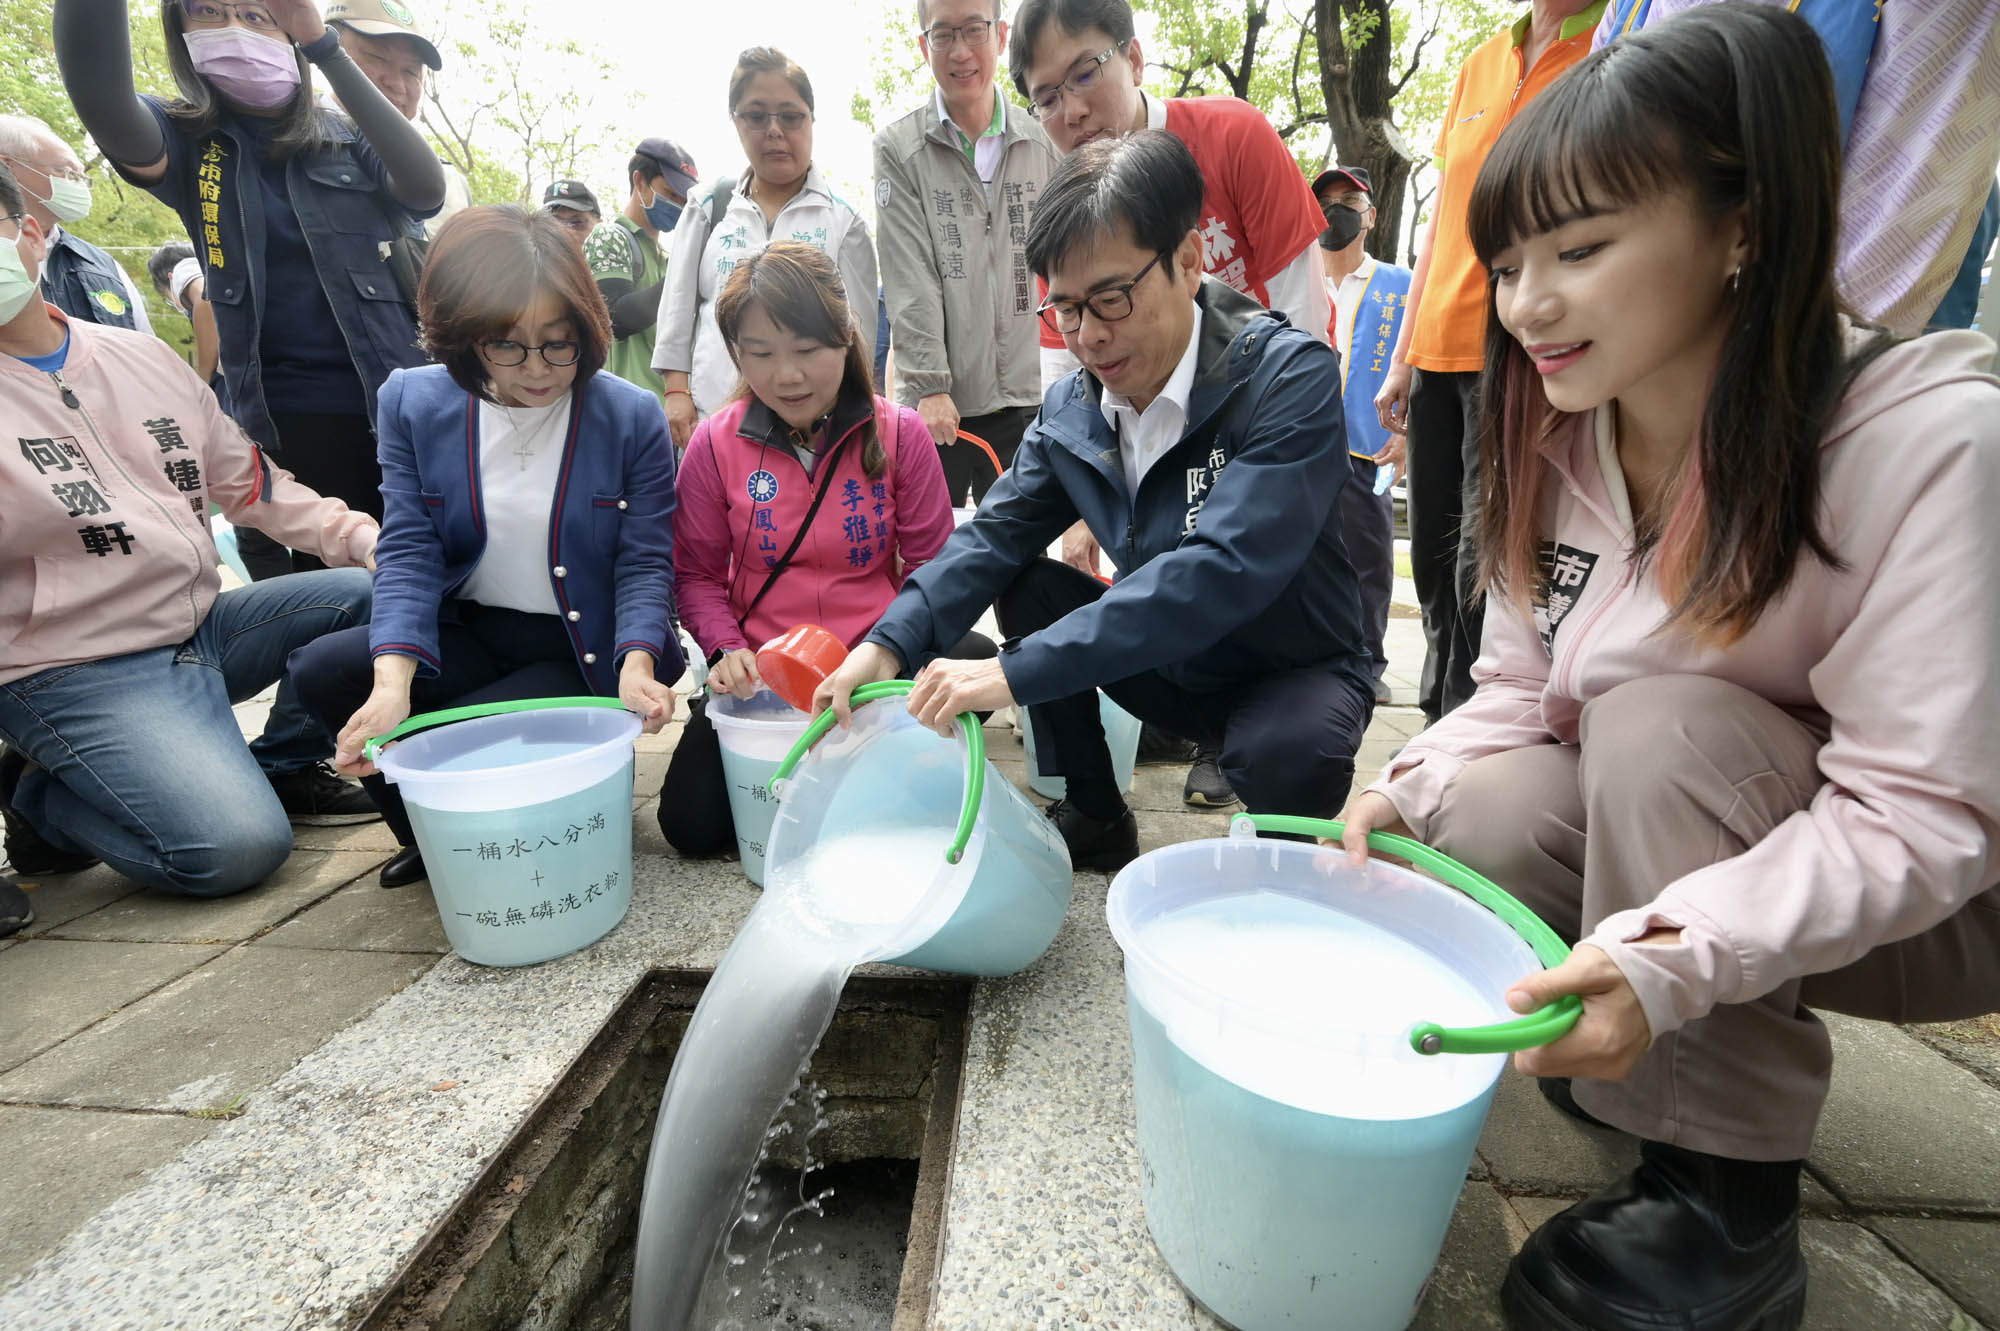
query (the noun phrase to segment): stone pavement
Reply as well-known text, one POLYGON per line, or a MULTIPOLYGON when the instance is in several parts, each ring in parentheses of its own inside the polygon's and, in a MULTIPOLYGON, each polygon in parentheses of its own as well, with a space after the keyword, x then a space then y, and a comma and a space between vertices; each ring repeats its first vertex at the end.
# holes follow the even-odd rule
MULTIPOLYGON (((462 1021, 452 1056, 493 1058, 486 1076, 501 1079, 481 1137, 456 1122, 453 1139, 496 1141, 566 1067, 517 1035, 508 976, 451 961, 427 890, 381 891, 373 873, 394 847, 381 825, 299 831, 297 851, 268 885, 239 897, 205 904, 144 891, 103 867, 37 887, 37 923, 0 950, 0 1153, 9 1185, 0 1191, 0 1325, 251 1326, 250 1305, 294 1295, 246 1273, 215 1316, 114 1314, 121 1282, 147 1279, 143 1256, 125 1268, 132 1196, 152 1176, 141 1219, 147 1250, 199 1277, 230 1268, 236 1253, 209 1251, 211 1208, 298 1177, 297 1222, 267 1221, 279 1249, 307 1230, 337 1231, 347 1199, 312 1189, 316 1153, 337 1152, 343 1113, 394 1121, 388 1102, 343 1088, 323 1066, 361 1061, 381 1042, 423 1044, 424 1033, 396 1036, 395 1013, 421 1011, 442 980, 462 1021), (64 1284, 75 1320, 36 1317, 64 1284), (465 1052, 486 1022, 496 1050, 465 1052), (290 1114, 314 1127, 291 1135, 290 1114)), ((1083 1271, 1047 1286, 1031 1267, 1085 1260, 1080 1247, 1011 1251, 987 1223, 1019 1199, 1004 1186, 1007 1169, 1129 1163, 1129 1101, 1115 955, 1103 936, 1102 875, 1081 875, 1070 925, 1049 958, 1022 977, 981 986, 975 1005, 946 1261, 934 1310, 937 1326, 1065 1326, 1119 1308, 1123 1327, 1207 1326, 1164 1277, 1122 1184, 1105 1194, 1130 1271, 1083 1271), (1087 1047, 1097 1077, 1078 1077, 1079 1002, 1102 1010, 1087 1047), (1072 1132, 1067 1155, 1022 1155, 1019 1133, 1032 1130, 1045 1153, 1072 1132), (1032 1306, 993 1302, 995 1287, 1039 1292, 1032 1306)), ((1906 1029, 1834 1018, 1836 1076, 1807 1183, 1811 1328, 2000 1327, 2000 1020, 1906 1029)), ((1563 1120, 1511 1071, 1505 1077, 1419 1326, 1445 1328, 1499 1326, 1494 1296, 1507 1256, 1536 1223, 1630 1166, 1630 1139, 1563 1120)), ((712 963, 751 895, 716 866, 680 865, 657 839, 651 808, 673 732, 641 743, 636 839, 641 887, 676 884, 713 915, 630 921, 609 939, 662 927, 676 938, 677 964, 712 963)), ((1147 847, 1221 833, 1226 819, 1180 805, 1178 771, 1146 769, 1134 798, 1147 847)), ((1359 763, 1371 773, 1422 721, 1412 707, 1380 709, 1359 763)), ((1411 701, 1422 639, 1402 611, 1390 644, 1398 704, 1411 701)), ((627 949, 605 946, 542 969, 550 982, 581 986, 627 949)), ((1046 1177, 1032 1182, 1024 1215, 1055 1239, 1046 1177)), ((270 1325, 347 1326, 353 1299, 318 1312, 270 1325)), ((1021 780, 1018 745, 996 733, 991 747, 1003 772, 1021 780)), ((422 1236, 422 1227, 384 1239, 386 1270, 422 1236)), ((410 1216, 430 1215, 458 1195, 447 1188, 410 1216)), ((579 1004, 578 1040, 601 1009, 579 1004)), ((606 980, 592 1001, 611 1002, 617 985, 606 980)))

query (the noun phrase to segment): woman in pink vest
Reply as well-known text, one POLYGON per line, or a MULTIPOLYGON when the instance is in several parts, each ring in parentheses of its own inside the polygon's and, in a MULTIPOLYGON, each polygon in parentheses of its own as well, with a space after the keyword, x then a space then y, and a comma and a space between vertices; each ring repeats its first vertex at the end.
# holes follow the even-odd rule
MULTIPOLYGON (((755 648, 800 623, 820 624, 852 647, 873 627, 911 570, 937 555, 954 527, 943 474, 930 434, 916 413, 875 395, 869 361, 832 260, 814 246, 787 240, 741 260, 716 298, 717 325, 743 379, 735 399, 697 426, 681 465, 674 522, 676 586, 683 623, 708 657, 710 690, 748 698, 760 688, 755 648)), ((697 701, 663 783, 658 817, 664 837, 685 856, 735 853, 734 833, 715 730, 697 701)), ((949 655, 991 658, 995 645, 975 633, 949 655)))

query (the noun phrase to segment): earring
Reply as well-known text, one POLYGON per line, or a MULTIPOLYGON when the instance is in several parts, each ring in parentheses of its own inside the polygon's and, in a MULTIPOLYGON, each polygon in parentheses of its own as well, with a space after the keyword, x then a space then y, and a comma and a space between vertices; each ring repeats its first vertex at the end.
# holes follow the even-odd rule
POLYGON ((1727 294, 1733 297, 1739 294, 1740 290, 1742 274, 1742 266, 1740 263, 1731 274, 1726 285, 1727 294))

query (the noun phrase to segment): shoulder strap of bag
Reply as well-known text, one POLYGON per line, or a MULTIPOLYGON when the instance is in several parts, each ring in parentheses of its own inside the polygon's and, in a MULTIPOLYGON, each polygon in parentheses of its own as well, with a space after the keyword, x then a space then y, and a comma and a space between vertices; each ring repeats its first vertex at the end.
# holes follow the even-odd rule
POLYGON ((708 233, 712 234, 719 228, 733 198, 733 183, 725 180, 712 191, 707 208, 708 233))
POLYGON ((811 504, 799 526, 791 543, 770 570, 764 582, 743 612, 743 619, 747 619, 787 568, 803 542, 833 482, 840 450, 836 448, 832 453, 819 461, 823 474, 811 504))

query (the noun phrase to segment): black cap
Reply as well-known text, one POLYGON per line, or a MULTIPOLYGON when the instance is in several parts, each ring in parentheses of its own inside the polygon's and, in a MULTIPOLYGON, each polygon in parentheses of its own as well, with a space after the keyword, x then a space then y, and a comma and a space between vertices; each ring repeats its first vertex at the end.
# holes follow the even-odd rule
POLYGON ((1338 182, 1372 196, 1372 185, 1368 170, 1358 167, 1333 167, 1322 172, 1312 183, 1312 191, 1316 197, 1330 184, 1338 182))
POLYGON ((641 141, 635 149, 635 154, 649 157, 657 163, 669 186, 684 197, 690 195, 699 181, 699 173, 691 157, 675 143, 663 137, 655 136, 641 141))
POLYGON ((547 187, 542 197, 542 207, 547 208, 561 207, 580 211, 601 213, 597 198, 585 184, 576 180, 556 180, 547 187))

